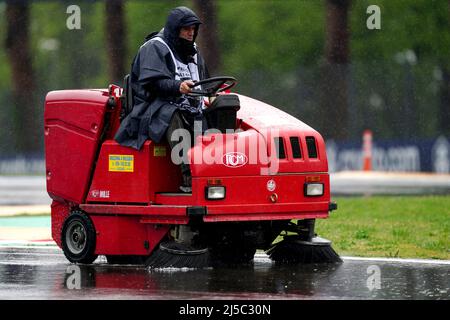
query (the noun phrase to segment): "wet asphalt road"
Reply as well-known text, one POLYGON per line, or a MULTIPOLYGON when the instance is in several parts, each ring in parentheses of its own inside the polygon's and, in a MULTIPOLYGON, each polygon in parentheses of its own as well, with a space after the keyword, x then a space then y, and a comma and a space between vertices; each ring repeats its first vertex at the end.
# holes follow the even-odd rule
POLYGON ((367 261, 344 258, 344 263, 337 265, 278 266, 274 264, 264 255, 256 255, 253 267, 243 267, 197 270, 150 270, 144 267, 108 265, 102 256, 92 266, 69 264, 58 248, 52 247, 32 247, 14 248, 0 247, 0 299, 169 299, 222 299, 261 300, 340 299, 450 299, 450 263, 414 263, 410 261, 367 261))

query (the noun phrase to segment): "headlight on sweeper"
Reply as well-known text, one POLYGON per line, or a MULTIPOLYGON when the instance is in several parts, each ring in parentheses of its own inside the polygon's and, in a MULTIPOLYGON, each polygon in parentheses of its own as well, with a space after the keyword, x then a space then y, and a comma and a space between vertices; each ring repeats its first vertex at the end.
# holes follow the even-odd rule
POLYGON ((220 200, 225 198, 226 190, 224 186, 208 186, 207 188, 206 186, 205 193, 206 199, 211 200, 220 200))
POLYGON ((305 197, 306 196, 322 196, 324 192, 324 185, 321 183, 305 183, 304 190, 305 197))

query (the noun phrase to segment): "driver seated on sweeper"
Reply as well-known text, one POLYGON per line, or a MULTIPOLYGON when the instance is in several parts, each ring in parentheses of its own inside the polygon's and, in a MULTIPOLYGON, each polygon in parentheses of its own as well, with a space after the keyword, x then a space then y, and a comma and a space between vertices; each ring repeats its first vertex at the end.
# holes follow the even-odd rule
MULTIPOLYGON (((195 13, 187 7, 178 7, 170 11, 164 28, 159 32, 154 32, 146 37, 146 41, 140 48, 132 63, 129 84, 131 88, 133 105, 131 112, 123 119, 114 139, 121 145, 131 147, 139 150, 148 138, 157 143, 165 138, 172 150, 180 141, 171 140, 173 132, 177 129, 188 129, 192 139, 193 135, 194 121, 202 124, 202 131, 206 130, 206 122, 201 112, 205 107, 203 98, 187 96, 195 82, 205 79, 209 77, 205 63, 195 43, 201 22, 195 13)), ((183 182, 179 189, 184 192, 191 192, 191 173, 186 154, 179 154, 182 160, 181 167, 183 182)), ((193 138, 189 143, 193 145, 193 138)))

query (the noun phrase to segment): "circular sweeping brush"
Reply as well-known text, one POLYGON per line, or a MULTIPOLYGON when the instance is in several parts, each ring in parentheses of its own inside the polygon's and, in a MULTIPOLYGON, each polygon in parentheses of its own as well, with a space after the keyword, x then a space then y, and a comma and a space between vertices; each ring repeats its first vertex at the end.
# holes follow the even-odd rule
POLYGON ((177 268, 205 268, 210 266, 209 252, 207 248, 197 248, 185 243, 174 241, 164 241, 159 246, 146 261, 146 265, 152 268, 170 268, 168 267, 177 268))
POLYGON ((311 263, 341 263, 342 261, 338 254, 334 250, 331 246, 331 241, 316 236, 309 241, 300 240, 297 236, 285 236, 283 240, 275 244, 270 248, 266 252, 272 260, 278 263, 294 263, 298 264, 300 263, 304 264, 311 263))

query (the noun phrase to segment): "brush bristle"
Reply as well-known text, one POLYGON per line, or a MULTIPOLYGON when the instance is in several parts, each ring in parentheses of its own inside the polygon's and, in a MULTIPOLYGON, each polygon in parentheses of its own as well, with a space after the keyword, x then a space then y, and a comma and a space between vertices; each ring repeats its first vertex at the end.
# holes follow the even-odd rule
POLYGON ((276 262, 283 263, 301 263, 305 264, 310 263, 340 263, 343 261, 330 245, 310 245, 304 242, 289 241, 283 240, 271 247, 267 252, 270 258, 276 262))
POLYGON ((164 243, 159 246, 146 261, 146 265, 151 268, 195 268, 197 269, 209 267, 210 265, 209 253, 207 249, 193 249, 188 246, 183 246, 183 244, 177 243, 170 244, 164 243))

